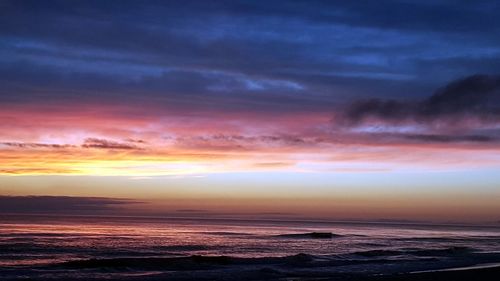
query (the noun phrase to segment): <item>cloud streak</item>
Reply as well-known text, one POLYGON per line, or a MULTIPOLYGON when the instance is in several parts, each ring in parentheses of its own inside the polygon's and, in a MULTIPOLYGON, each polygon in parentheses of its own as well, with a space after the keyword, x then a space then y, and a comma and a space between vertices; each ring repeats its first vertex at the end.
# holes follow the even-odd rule
POLYGON ((146 143, 142 140, 127 139, 125 142, 119 142, 105 139, 97 138, 86 138, 81 145, 66 144, 44 143, 17 142, 0 142, 0 145, 11 148, 26 149, 75 149, 79 148, 92 149, 119 150, 138 150, 142 149, 137 145, 142 145, 146 143))
POLYGON ((464 136, 458 135, 445 135, 423 134, 410 134, 403 136, 410 140, 416 140, 426 142, 439 142, 443 143, 464 142, 480 142, 478 143, 487 142, 492 142, 498 140, 489 136, 479 135, 462 135, 464 136))
POLYGON ((104 139, 92 138, 87 138, 81 146, 84 148, 106 149, 115 150, 132 150, 139 149, 136 145, 127 143, 122 143, 108 140, 104 139))
POLYGON ((0 212, 5 213, 34 213, 38 214, 49 213, 72 214, 70 213, 85 214, 98 214, 114 212, 118 211, 123 208, 135 204, 141 203, 140 201, 128 199, 102 198, 98 197, 81 197, 59 196, 0 196, 0 212))

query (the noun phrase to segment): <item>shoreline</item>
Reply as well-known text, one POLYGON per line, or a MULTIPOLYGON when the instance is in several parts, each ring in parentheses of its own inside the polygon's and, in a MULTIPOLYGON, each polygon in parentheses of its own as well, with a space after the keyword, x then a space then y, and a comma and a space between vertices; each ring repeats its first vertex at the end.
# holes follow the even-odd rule
POLYGON ((440 272, 461 271, 473 270, 478 269, 482 269, 495 268, 499 267, 500 269, 500 263, 481 263, 475 265, 459 267, 454 267, 441 269, 431 270, 426 270, 410 272, 410 274, 416 274, 427 273, 440 272))
MULTIPOLYGON (((94 281, 99 281, 103 280, 114 281, 137 281, 141 280, 148 281, 158 281, 162 280, 177 281, 212 281, 233 280, 237 278, 241 281, 256 281, 260 280, 275 281, 385 281, 427 281, 438 280, 471 281, 479 280, 486 281, 496 281, 500 276, 500 263, 490 263, 488 264, 478 264, 473 266, 461 267, 455 267, 424 271, 394 273, 388 274, 374 275, 351 272, 339 273, 311 276, 304 274, 297 275, 293 274, 274 274, 272 270, 263 268, 250 271, 245 270, 239 271, 216 272, 208 270, 196 270, 180 272, 173 275, 167 272, 150 272, 132 271, 116 272, 114 276, 99 277, 101 271, 95 275, 77 276, 72 276, 72 280, 79 281, 85 280, 94 281)), ((55 276, 48 277, 37 276, 30 276, 29 280, 41 281, 60 280, 55 276)), ((27 280, 25 277, 7 277, 1 280, 9 281, 27 280)))
POLYGON ((476 266, 452 268, 416 272, 373 277, 364 279, 363 278, 357 279, 346 279, 349 280, 383 281, 397 281, 402 280, 414 281, 443 280, 466 281, 482 280, 483 281, 490 281, 498 280, 500 276, 500 263, 494 265, 482 267, 476 266))

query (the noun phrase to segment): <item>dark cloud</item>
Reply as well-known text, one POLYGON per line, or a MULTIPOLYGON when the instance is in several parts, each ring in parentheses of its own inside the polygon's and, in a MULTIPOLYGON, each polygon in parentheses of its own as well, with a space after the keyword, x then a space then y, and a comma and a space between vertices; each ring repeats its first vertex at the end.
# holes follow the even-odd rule
POLYGON ((140 148, 135 145, 126 143, 122 143, 108 140, 104 139, 92 138, 87 138, 81 146, 84 148, 108 149, 115 150, 133 150, 138 149, 140 148))
POLYGON ((470 144, 476 144, 480 143, 497 146, 500 140, 497 127, 500 123, 500 75, 481 75, 477 74, 456 80, 437 90, 429 97, 419 100, 413 100, 373 99, 356 101, 335 116, 336 130, 369 138, 376 139, 381 143, 413 142, 451 144, 457 143, 470 144))
POLYGON ((464 136, 456 135, 446 135, 424 134, 406 134, 408 135, 403 135, 405 139, 427 142, 453 143, 456 142, 492 142, 497 140, 491 136, 479 135, 462 135, 464 136))
POLYGON ((96 138, 86 138, 80 146, 68 144, 54 144, 38 143, 16 142, 0 142, 0 145, 16 148, 29 149, 59 149, 76 148, 80 147, 85 148, 99 149, 122 150, 130 150, 141 149, 140 145, 144 145, 146 142, 142 140, 127 139, 123 142, 111 141, 111 140, 96 138))
POLYGON ((140 139, 133 139, 129 138, 124 140, 127 142, 134 143, 142 144, 146 144, 147 142, 147 141, 140 139))
POLYGON ((351 105, 346 111, 342 117, 344 119, 341 121, 346 121, 350 124, 352 123, 356 124, 363 121, 368 117, 376 117, 384 119, 395 120, 401 120, 401 118, 405 118, 410 115, 413 110, 413 105, 411 104, 393 100, 385 100, 372 99, 355 102, 351 105))
POLYGON ((62 213, 94 214, 106 212, 116 211, 129 205, 133 204, 142 203, 134 200, 107 198, 89 197, 46 196, 0 196, 0 213, 62 213))
POLYGON ((134 104, 174 111, 223 110, 264 110, 270 112, 276 111, 299 110, 318 107, 317 101, 306 96, 296 94, 302 91, 299 84, 291 81, 253 77, 240 74, 215 72, 211 73, 196 71, 166 71, 156 75, 146 74, 138 78, 131 79, 102 73, 86 73, 80 72, 62 73, 55 67, 31 64, 24 62, 16 65, 0 65, 0 81, 4 86, 0 91, 0 101, 6 103, 31 103, 35 102, 47 103, 51 102, 62 103, 71 106, 75 103, 79 103, 134 104))
POLYGON ((368 96, 380 98, 396 97, 402 93, 412 99, 445 80, 472 72, 493 71, 499 58, 499 44, 500 20, 494 11, 495 1, 477 1, 473 4, 444 1, 425 3, 421 1, 274 1, 270 3, 257 1, 71 1, 2 1, 0 12, 0 101, 28 103, 74 101, 122 102, 142 105, 146 101, 169 108, 223 110, 260 110, 268 112, 302 110, 327 110, 347 100, 368 96))
POLYGON ((479 75, 475 75, 454 82, 439 90, 433 95, 420 104, 418 110, 418 114, 432 118, 435 116, 456 115, 472 114, 478 116, 487 118, 490 117, 496 118, 500 117, 500 76, 479 75))
MULTIPOLYGON (((314 146, 323 142, 328 142, 328 140, 322 139, 314 136, 310 137, 304 137, 293 135, 284 134, 274 135, 244 135, 216 134, 212 135, 187 137, 179 137, 175 139, 177 145, 182 147, 211 149, 218 150, 245 150, 254 149, 260 147, 296 147, 301 146, 305 147, 310 146, 314 146)), ((266 163, 270 165, 278 163, 266 163)))
POLYGON ((178 209, 180 210, 175 210, 175 212, 182 213, 198 213, 202 214, 210 212, 209 210, 199 209, 178 209))
POLYGON ((451 83, 435 92, 432 96, 421 101, 411 102, 404 102, 393 100, 385 100, 375 99, 357 102, 351 105, 344 113, 342 118, 350 124, 357 124, 371 118, 392 123, 398 123, 407 121, 424 122, 458 122, 467 118, 474 118, 486 121, 496 122, 500 121, 500 76, 480 75, 474 75, 451 83))
POLYGON ((392 0, 375 2, 367 0, 365 1, 324 1, 331 2, 330 5, 339 5, 351 13, 346 13, 342 16, 342 21, 347 24, 392 29, 396 29, 451 33, 465 33, 475 31, 486 32, 495 30, 499 30, 499 19, 495 16, 495 12, 491 10, 494 6, 494 1, 478 1, 473 4, 464 2, 450 1, 435 1, 431 2, 421 1, 396 1, 392 0))
POLYGON ((0 145, 9 146, 7 147, 26 148, 47 148, 56 149, 73 148, 77 146, 66 144, 52 144, 36 143, 32 143, 12 142, 1 142, 0 145))

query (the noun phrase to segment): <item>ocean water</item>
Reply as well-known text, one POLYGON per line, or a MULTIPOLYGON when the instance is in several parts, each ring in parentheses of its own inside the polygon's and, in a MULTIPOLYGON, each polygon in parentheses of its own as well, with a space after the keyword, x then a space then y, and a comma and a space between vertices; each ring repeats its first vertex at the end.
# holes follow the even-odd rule
POLYGON ((112 217, 26 216, 3 215, 0 219, 0 280, 7 280, 58 280, 62 279, 85 280, 101 279, 112 280, 235 280, 283 279, 294 277, 315 277, 357 275, 375 275, 459 267, 500 262, 500 227, 401 224, 391 223, 362 223, 270 221, 171 218, 167 219, 112 217))

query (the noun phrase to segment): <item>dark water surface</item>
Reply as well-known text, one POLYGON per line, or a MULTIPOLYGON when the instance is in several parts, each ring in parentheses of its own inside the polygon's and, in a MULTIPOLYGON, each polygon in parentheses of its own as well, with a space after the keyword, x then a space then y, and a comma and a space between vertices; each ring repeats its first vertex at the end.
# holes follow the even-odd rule
POLYGON ((67 279, 88 280, 100 279, 115 280, 214 280, 223 279, 256 280, 267 279, 286 280, 293 277, 303 278, 359 275, 368 276, 471 266, 482 264, 500 263, 500 229, 493 227, 476 227, 433 225, 299 222, 231 220, 80 217, 31 216, 3 215, 0 220, 0 280, 30 279, 51 280, 67 279))

